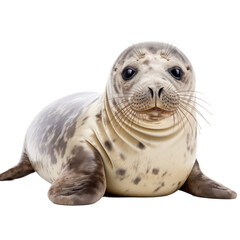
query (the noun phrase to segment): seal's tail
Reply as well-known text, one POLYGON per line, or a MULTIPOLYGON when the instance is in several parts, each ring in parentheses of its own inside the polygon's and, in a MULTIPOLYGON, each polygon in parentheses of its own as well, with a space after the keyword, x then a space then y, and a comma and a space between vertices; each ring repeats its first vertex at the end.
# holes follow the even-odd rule
POLYGON ((25 151, 24 151, 22 155, 21 159, 18 165, 12 168, 1 174, 0 175, 0 181, 9 180, 11 180, 23 177, 29 174, 34 172, 34 170, 25 151))

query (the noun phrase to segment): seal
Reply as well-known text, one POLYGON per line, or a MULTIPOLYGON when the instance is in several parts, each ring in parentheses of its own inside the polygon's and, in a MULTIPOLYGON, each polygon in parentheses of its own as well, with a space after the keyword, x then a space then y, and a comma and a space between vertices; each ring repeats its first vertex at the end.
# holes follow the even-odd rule
POLYGON ((71 205, 92 204, 107 194, 122 196, 162 196, 170 194, 180 189, 195 196, 211 198, 237 198, 235 192, 210 179, 203 174, 196 159, 197 132, 195 84, 195 79, 192 65, 184 54, 178 49, 168 44, 155 42, 147 42, 134 45, 126 49, 118 58, 113 66, 104 94, 92 93, 79 93, 60 99, 48 106, 40 112, 33 121, 26 134, 22 156, 19 165, 1 174, 0 180, 10 180, 25 176, 35 171, 44 179, 51 184, 48 194, 50 200, 56 204, 71 205))

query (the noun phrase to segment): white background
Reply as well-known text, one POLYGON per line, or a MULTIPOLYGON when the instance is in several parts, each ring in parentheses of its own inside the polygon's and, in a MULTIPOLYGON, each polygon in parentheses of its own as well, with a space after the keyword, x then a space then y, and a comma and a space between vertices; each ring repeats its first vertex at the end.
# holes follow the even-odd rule
MULTIPOLYGON (((211 104, 210 110, 213 117, 202 111, 210 122, 211 127, 199 118, 202 129, 198 139, 198 158, 203 172, 220 182, 240 193, 239 135, 240 135, 239 94, 240 73, 239 69, 240 41, 239 29, 240 19, 238 1, 172 1, 168 0, 126 1, 50 1, 12 1, 0 1, 0 147, 0 173, 18 163, 26 130, 33 117, 46 105, 57 98, 80 91, 103 91, 113 63, 121 51, 133 43, 145 41, 162 41, 174 44, 186 54, 194 66, 197 82, 197 90, 204 93, 200 97, 211 104)), ((0 239, 150 239, 239 239, 240 197, 235 200, 214 200, 197 198, 182 192, 177 192, 169 196, 158 198, 104 198, 94 205, 70 207, 54 205, 46 198, 50 185, 35 173, 24 178, 9 182, 0 182, 0 239)))

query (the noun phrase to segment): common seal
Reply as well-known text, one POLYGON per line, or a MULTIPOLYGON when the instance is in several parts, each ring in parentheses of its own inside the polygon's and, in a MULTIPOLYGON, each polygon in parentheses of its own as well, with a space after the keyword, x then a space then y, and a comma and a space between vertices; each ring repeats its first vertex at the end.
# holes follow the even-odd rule
POLYGON ((134 45, 128 48, 119 56, 114 65, 104 94, 88 93, 78 93, 58 100, 45 108, 34 120, 27 131, 21 161, 17 166, 0 175, 0 180, 8 180, 22 177, 35 171, 43 178, 52 184, 48 194, 51 201, 57 204, 73 205, 88 204, 96 202, 105 194, 124 196, 161 196, 170 194, 179 189, 196 196, 212 198, 236 198, 236 193, 220 184, 210 179, 203 174, 196 159, 197 124, 196 120, 195 95, 195 79, 192 65, 183 53, 175 47, 168 44, 155 42, 148 42, 134 45))

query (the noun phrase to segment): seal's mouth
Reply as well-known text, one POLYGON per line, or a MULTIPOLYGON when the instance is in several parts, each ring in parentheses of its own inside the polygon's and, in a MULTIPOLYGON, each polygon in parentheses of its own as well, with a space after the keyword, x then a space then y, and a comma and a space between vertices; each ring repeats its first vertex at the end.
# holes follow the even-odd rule
POLYGON ((141 117, 142 113, 144 117, 143 118, 145 121, 156 122, 154 121, 158 122, 163 119, 167 117, 168 117, 173 114, 173 111, 168 111, 156 106, 145 110, 140 111, 136 111, 140 114, 141 117))
POLYGON ((162 109, 156 106, 155 107, 148 109, 151 111, 162 111, 162 109))
POLYGON ((173 111, 168 111, 156 106, 145 110, 139 111, 137 112, 141 113, 145 113, 147 114, 156 113, 158 114, 169 113, 173 111))

